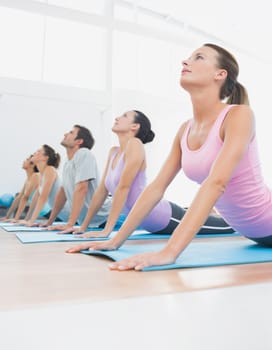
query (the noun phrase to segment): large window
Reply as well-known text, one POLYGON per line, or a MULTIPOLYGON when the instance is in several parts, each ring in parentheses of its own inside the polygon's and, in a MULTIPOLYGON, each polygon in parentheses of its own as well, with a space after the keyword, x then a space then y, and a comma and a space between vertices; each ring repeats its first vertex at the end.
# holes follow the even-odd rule
POLYGON ((47 0, 48 4, 51 4, 56 5, 61 7, 73 9, 89 13, 94 13, 102 15, 104 13, 105 1, 103 0, 47 0))
POLYGON ((170 97, 175 97, 180 96, 180 90, 179 83, 181 71, 181 60, 186 58, 188 53, 184 47, 158 40, 150 39, 135 35, 116 31, 114 35, 113 48, 114 46, 113 57, 113 87, 120 89, 125 89, 138 90, 152 95, 170 97))
POLYGON ((122 6, 125 2, 113 2, 114 8, 113 17, 105 20, 106 10, 105 6, 110 5, 110 1, 96 0, 37 0, 34 7, 32 1, 22 0, 22 6, 17 11, 0 5, 0 43, 1 47, 0 64, 0 76, 31 80, 38 80, 55 84, 109 92, 110 88, 137 90, 157 96, 173 97, 181 92, 178 84, 180 73, 181 61, 184 57, 184 52, 174 40, 166 40, 170 38, 169 29, 174 27, 165 18, 147 13, 138 12, 133 6, 122 6), (112 27, 107 25, 112 19, 112 27))
POLYGON ((79 87, 96 89, 101 90, 105 89, 105 85, 106 45, 105 30, 85 24, 53 18, 48 18, 46 28, 44 71, 44 80, 49 82, 79 87))
POLYGON ((0 77, 8 77, 33 80, 37 80, 41 79, 42 56, 43 44, 43 17, 39 15, 29 13, 17 10, 8 9, 0 6, 0 45, 1 49, 0 60, 0 77))

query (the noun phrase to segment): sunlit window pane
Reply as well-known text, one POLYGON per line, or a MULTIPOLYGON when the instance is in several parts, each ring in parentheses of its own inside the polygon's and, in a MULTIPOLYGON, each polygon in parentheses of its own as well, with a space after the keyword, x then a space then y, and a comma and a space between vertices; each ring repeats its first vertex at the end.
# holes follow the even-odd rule
POLYGON ((105 1, 103 0, 48 0, 48 4, 56 5, 62 7, 73 9, 96 14, 102 14, 104 13, 105 1))
POLYGON ((168 33, 173 35, 176 36, 180 34, 185 35, 183 34, 186 29, 183 25, 182 22, 175 21, 171 21, 171 17, 170 16, 168 20, 166 16, 161 15, 153 16, 148 14, 140 13, 139 13, 137 18, 138 24, 142 25, 146 27, 150 27, 155 29, 163 33, 168 33))
POLYGON ((116 32, 114 33, 113 48, 113 84, 114 88, 119 88, 138 89, 138 70, 137 72, 138 46, 139 38, 140 37, 126 33, 116 32))
POLYGON ((114 34, 113 47, 113 87, 119 89, 131 89, 138 90, 158 96, 173 97, 180 96, 180 88, 179 84, 181 69, 181 60, 187 57, 187 53, 181 47, 158 40, 152 39, 147 39, 140 36, 130 34, 116 31, 114 34))
POLYGON ((133 22, 135 19, 134 12, 132 8, 128 8, 123 6, 119 6, 117 3, 114 7, 114 17, 119 20, 121 20, 133 22))
POLYGON ((105 30, 93 26, 64 20, 49 18, 47 22, 46 41, 45 69, 44 74, 44 79, 49 82, 80 87, 100 89, 105 89, 106 59, 106 34, 105 30))
POLYGON ((171 49, 170 45, 164 42, 156 40, 142 38, 140 42, 138 55, 139 57, 139 66, 138 71, 140 82, 139 82, 141 90, 153 94, 163 95, 167 96, 170 89, 171 63, 171 49))
POLYGON ((35 14, 31 14, 18 10, 9 9, 1 7, 0 10, 0 45, 1 49, 0 60, 0 76, 34 80, 41 79, 41 74, 42 51, 43 37, 43 17, 35 14))

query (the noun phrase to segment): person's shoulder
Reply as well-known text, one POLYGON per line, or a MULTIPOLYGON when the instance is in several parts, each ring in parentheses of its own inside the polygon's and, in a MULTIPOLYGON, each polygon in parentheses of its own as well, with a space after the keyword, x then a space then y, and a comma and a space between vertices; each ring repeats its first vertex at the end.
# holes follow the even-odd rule
POLYGON ((73 158, 76 160, 81 159, 95 158, 94 157, 94 156, 92 152, 88 148, 84 147, 80 148, 78 150, 75 154, 73 158))
POLYGON ((86 154, 91 154, 91 152, 88 148, 84 147, 80 148, 79 148, 77 152, 76 151, 75 155, 78 156, 86 154))
POLYGON ((125 150, 125 153, 128 154, 132 152, 139 152, 144 150, 144 145, 142 141, 138 138, 136 137, 132 137, 127 143, 125 150))
POLYGON ((131 147, 136 147, 143 146, 143 142, 138 138, 137 137, 133 137, 128 141, 127 145, 131 147))
POLYGON ((57 170, 54 166, 50 165, 47 165, 41 177, 43 182, 45 178, 46 179, 53 179, 57 177, 58 176, 57 174, 57 170))
POLYGON ((83 148, 79 148, 71 160, 71 164, 73 164, 73 166, 77 167, 81 165, 83 166, 86 163, 92 163, 96 162, 95 156, 93 154, 88 148, 82 147, 83 148))
POLYGON ((109 150, 108 154, 108 158, 111 158, 116 152, 117 154, 117 152, 119 148, 120 147, 114 146, 112 146, 109 150))
POLYGON ((180 139, 182 136, 186 129, 189 125, 191 123, 192 119, 187 119, 189 120, 184 121, 180 126, 177 132, 176 137, 180 139))
POLYGON ((120 148, 117 146, 112 146, 109 151, 109 154, 113 154, 114 152, 118 152, 116 151, 120 148))
POLYGON ((55 167, 51 165, 47 165, 44 171, 44 174, 47 174, 56 173, 56 168, 55 167))
POLYGON ((40 173, 38 172, 34 172, 31 176, 31 178, 30 176, 31 181, 35 181, 39 179, 40 177, 40 173))
POLYGON ((226 121, 230 121, 234 120, 243 122, 243 120, 247 120, 252 121, 254 120, 254 113, 252 109, 249 105, 241 104, 239 105, 233 105, 230 109, 228 113, 228 118, 226 118, 226 121))
POLYGON ((245 130, 251 130, 252 135, 256 134, 255 133, 256 126, 254 114, 250 106, 246 105, 233 105, 228 112, 226 117, 223 122, 222 127, 223 125, 223 132, 225 133, 229 132, 234 133, 232 132, 237 133, 241 132, 245 130))
POLYGON ((253 112, 252 108, 248 105, 244 104, 239 104, 235 105, 232 105, 230 109, 230 112, 235 113, 253 113, 253 112))

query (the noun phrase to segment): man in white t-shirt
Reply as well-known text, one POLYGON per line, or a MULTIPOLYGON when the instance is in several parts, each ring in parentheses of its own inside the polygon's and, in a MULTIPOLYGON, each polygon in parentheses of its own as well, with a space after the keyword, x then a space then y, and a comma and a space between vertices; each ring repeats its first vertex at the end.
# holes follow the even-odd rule
MULTIPOLYGON (((89 205, 92 199, 94 193, 100 181, 97 164, 95 157, 90 151, 94 144, 94 139, 90 131, 86 128, 76 124, 71 131, 64 134, 64 137, 61 143, 66 149, 67 159, 63 167, 62 180, 62 185, 58 193, 50 216, 46 225, 51 225, 66 202, 67 201, 70 208, 70 215, 67 224, 54 225, 54 230, 60 230, 64 233, 74 232, 74 225, 82 223, 87 213, 89 205)), ((103 227, 107 220, 111 205, 111 201, 108 197, 102 206, 90 222, 89 227, 103 227)))

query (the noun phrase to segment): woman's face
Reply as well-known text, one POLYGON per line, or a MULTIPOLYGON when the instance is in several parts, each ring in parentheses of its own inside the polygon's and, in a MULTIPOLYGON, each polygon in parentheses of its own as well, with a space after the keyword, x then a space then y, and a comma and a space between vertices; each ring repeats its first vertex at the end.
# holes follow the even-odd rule
POLYGON ((130 131, 135 124, 136 124, 134 120, 136 113, 133 111, 127 111, 122 115, 118 117, 116 117, 112 129, 113 132, 125 132, 130 131))
POLYGON ((46 161, 48 160, 48 156, 45 155, 45 151, 44 151, 43 147, 42 147, 38 149, 33 155, 31 159, 34 164, 36 164, 41 161, 46 161))
POLYGON ((23 169, 27 169, 35 166, 34 165, 34 164, 32 160, 32 154, 31 156, 24 160, 22 166, 23 169))
POLYGON ((203 46, 198 49, 194 51, 190 57, 182 62, 182 69, 180 81, 180 85, 184 88, 187 89, 191 87, 202 87, 210 84, 215 80, 221 70, 217 67, 218 63, 217 59, 218 55, 216 51, 208 46, 203 46))

